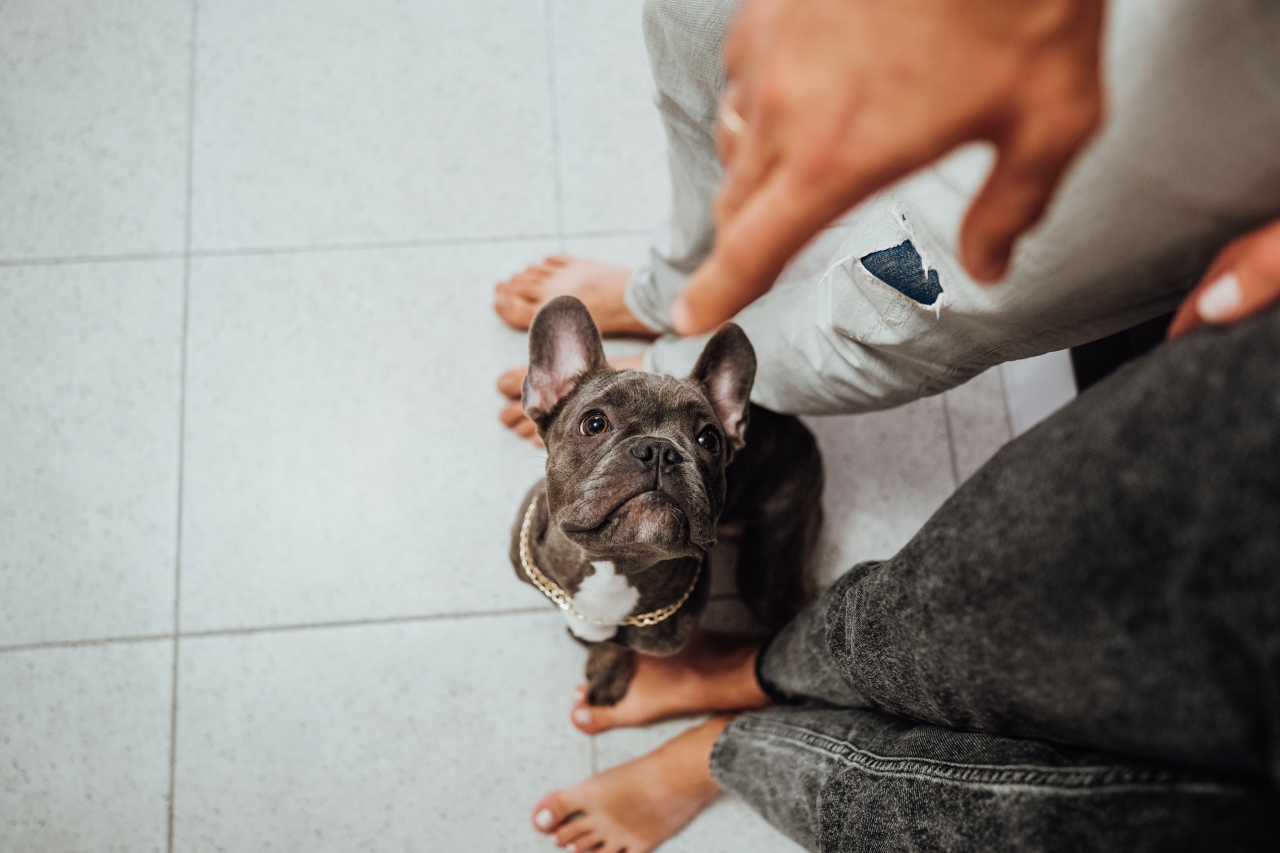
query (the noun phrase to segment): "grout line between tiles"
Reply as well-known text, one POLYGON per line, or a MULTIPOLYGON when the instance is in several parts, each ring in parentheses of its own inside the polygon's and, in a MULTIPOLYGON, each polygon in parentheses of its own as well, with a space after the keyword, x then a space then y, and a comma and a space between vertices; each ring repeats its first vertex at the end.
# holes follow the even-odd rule
POLYGON ((21 259, 0 259, 0 268, 129 262, 268 255, 429 248, 527 242, 554 239, 558 240, 563 250, 565 240, 647 236, 650 231, 643 229, 621 229, 617 230, 544 233, 448 238, 427 238, 418 240, 263 247, 250 247, 219 249, 194 249, 188 252, 166 252, 75 256, 21 259))
POLYGON ((181 636, 185 638, 197 638, 322 629, 386 625, 409 624, 424 622, 479 618, 498 616, 544 613, 551 613, 544 605, 531 607, 497 610, 364 619, 268 626, 259 626, 184 632, 181 636))
POLYGON ((35 651, 42 650, 87 647, 106 645, 174 640, 173 632, 160 634, 135 635, 105 638, 95 638, 79 640, 48 641, 0 646, 0 654, 15 652, 35 651))
POLYGON ((188 124, 182 300, 179 415, 178 420, 178 455, 175 547, 174 558, 174 594, 169 766, 166 852, 174 853, 177 732, 179 708, 178 704, 181 636, 181 590, 183 546, 185 475, 185 451, 187 399, 193 192, 195 116, 196 112, 196 84, 198 37, 199 0, 192 0, 191 17, 188 91, 188 124))
POLYGON ((181 632, 57 641, 50 641, 0 646, 0 655, 4 653, 99 646, 116 644, 239 635, 306 630, 420 623, 424 622, 534 614, 555 612, 542 605, 524 608, 421 615, 279 625, 256 626, 181 632))
POLYGON ((566 244, 563 197, 562 163, 559 128, 558 87, 556 60, 556 52, 554 0, 544 0, 544 21, 548 66, 549 103, 551 124, 551 137, 553 157, 553 170, 557 232, 559 243, 559 251, 564 253, 566 244))
POLYGON ((949 456, 951 464, 951 470, 953 477, 953 489, 958 489, 961 482, 959 470, 950 410, 947 394, 941 394, 941 399, 949 450, 949 456))
POLYGON ((156 252, 152 253, 135 253, 56 257, 41 257, 25 259, 0 259, 0 268, 31 266, 54 266, 59 265, 148 261, 181 259, 185 257, 185 252, 156 252))

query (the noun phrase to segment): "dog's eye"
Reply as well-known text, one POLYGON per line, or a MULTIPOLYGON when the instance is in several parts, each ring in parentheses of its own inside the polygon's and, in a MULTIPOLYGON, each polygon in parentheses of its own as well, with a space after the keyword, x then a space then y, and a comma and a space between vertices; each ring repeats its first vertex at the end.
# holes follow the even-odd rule
POLYGON ((595 436, 603 433, 608 430, 610 425, 608 419, 602 414, 598 412, 593 412, 585 417, 581 423, 580 428, 582 435, 595 436))
POLYGON ((717 432, 711 427, 707 427, 698 435, 697 440, 698 444, 706 450, 714 454, 718 452, 720 447, 720 438, 717 432))

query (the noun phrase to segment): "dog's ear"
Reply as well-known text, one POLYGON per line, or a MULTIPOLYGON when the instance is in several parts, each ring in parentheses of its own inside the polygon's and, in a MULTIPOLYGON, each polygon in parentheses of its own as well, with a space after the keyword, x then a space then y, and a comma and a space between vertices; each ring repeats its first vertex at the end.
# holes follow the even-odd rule
POLYGON ((756 370, 756 357, 751 343, 740 327, 733 323, 726 323, 713 335, 704 348, 689 378, 701 384, 712 403, 724 429, 731 456, 745 445, 745 438, 749 415, 749 398, 756 370))
POLYGON ((522 390, 522 404, 525 414, 542 430, 548 417, 562 398, 570 392, 584 374, 607 366, 600 335, 588 311, 581 301, 571 296, 560 296, 547 303, 535 316, 530 328, 529 349, 529 367, 522 390))

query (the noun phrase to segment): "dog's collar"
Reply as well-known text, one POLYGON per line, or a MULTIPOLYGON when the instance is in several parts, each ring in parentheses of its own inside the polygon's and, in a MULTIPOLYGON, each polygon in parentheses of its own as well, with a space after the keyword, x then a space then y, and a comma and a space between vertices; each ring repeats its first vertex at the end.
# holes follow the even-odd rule
MULTIPOLYGON (((529 531, 538 500, 536 494, 531 501, 523 521, 520 536, 520 558, 527 576, 536 587, 562 610, 570 612, 580 620, 586 621, 586 617, 575 608, 571 596, 563 589, 539 570, 532 560, 529 547, 529 531)), ((625 617, 620 624, 638 627, 647 627, 660 623, 676 613, 691 595, 700 577, 702 562, 700 558, 690 586, 676 602, 654 611, 625 617)), ((603 627, 609 627, 598 620, 592 620, 603 627)))

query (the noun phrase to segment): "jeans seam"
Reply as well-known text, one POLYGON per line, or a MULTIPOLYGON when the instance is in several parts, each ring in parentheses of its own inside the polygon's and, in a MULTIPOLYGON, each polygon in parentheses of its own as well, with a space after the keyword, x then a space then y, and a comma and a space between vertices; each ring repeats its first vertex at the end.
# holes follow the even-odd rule
POLYGON ((909 776, 964 785, 1028 787, 1039 790, 1050 788, 1087 792, 1091 789, 1146 788, 1178 788, 1238 794, 1244 793, 1240 787, 1195 777, 1194 771, 1129 766, 1109 767, 1083 767, 1052 769, 1023 765, 997 767, 931 759, 885 757, 860 749, 838 739, 787 723, 744 716, 735 721, 736 727, 778 737, 793 743, 799 743, 838 759, 848 765, 874 774, 890 776, 909 776))

